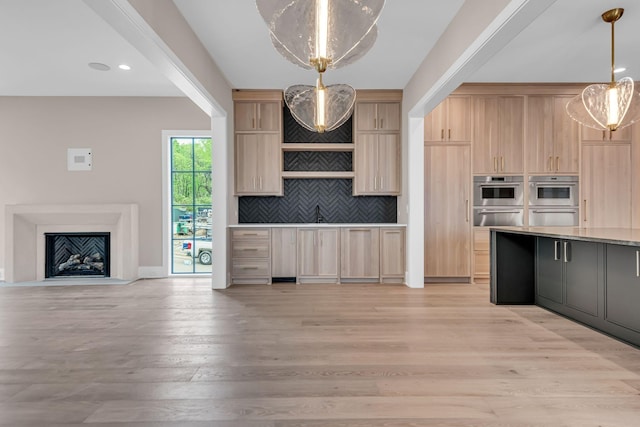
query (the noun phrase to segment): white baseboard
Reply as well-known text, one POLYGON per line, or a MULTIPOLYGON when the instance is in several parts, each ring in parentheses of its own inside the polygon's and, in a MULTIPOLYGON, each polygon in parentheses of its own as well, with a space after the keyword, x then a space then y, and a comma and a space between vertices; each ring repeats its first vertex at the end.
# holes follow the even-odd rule
POLYGON ((162 278, 167 277, 166 270, 163 266, 140 266, 138 269, 138 274, 139 278, 143 279, 148 278, 162 278))
POLYGON ((4 268, 0 268, 0 281, 4 281, 5 279, 5 272, 4 268))

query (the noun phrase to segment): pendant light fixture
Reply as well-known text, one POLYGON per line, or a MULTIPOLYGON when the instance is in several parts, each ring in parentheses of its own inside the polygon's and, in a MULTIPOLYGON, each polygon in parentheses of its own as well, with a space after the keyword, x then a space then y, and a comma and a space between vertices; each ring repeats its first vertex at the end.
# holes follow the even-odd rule
POLYGON ((594 84, 586 87, 582 92, 567 103, 566 109, 569 116, 583 125, 594 129, 614 131, 632 124, 640 119, 640 95, 635 90, 635 83, 629 76, 616 81, 614 76, 615 66, 615 35, 614 24, 622 17, 624 9, 616 8, 602 14, 603 21, 611 24, 611 79, 610 83, 594 84))
POLYGON ((269 28, 272 43, 277 51, 288 60, 305 69, 315 69, 318 74, 316 85, 292 85, 285 90, 284 99, 295 120, 306 129, 321 133, 335 129, 344 123, 351 115, 355 104, 356 92, 350 85, 342 84, 324 86, 322 78, 326 69, 336 69, 354 62, 368 52, 375 42, 377 35, 376 22, 386 0, 255 0, 259 12, 269 28))
POLYGON ((348 120, 352 113, 356 97, 355 91, 351 86, 344 84, 339 84, 324 86, 322 79, 322 74, 318 74, 316 86, 306 85, 294 85, 287 88, 284 93, 284 99, 294 118, 299 124, 308 130, 320 133, 336 129, 348 120))
POLYGON ((376 23, 386 0, 256 0, 257 9, 268 26, 274 47, 286 59, 303 68, 324 72, 327 68, 334 69, 351 64, 368 52, 375 42, 377 35, 376 23))

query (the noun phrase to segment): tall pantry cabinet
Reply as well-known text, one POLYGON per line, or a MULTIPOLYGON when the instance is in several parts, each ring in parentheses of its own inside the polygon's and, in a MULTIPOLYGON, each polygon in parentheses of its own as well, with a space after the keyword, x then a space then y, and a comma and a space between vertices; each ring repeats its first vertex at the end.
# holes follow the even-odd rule
POLYGON ((425 206, 424 255, 425 279, 432 281, 446 279, 468 280, 471 275, 471 258, 472 236, 471 205, 472 201, 471 182, 471 98, 467 96, 450 96, 425 117, 424 176, 425 206))

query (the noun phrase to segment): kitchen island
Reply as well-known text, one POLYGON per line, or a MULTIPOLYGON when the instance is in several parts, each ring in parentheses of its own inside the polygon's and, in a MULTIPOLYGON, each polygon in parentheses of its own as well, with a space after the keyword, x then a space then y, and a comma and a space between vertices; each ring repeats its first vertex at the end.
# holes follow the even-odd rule
POLYGON ((491 227, 490 247, 491 253, 491 276, 490 299, 493 304, 535 304, 640 347, 640 229, 597 228, 593 229, 554 227, 491 227))

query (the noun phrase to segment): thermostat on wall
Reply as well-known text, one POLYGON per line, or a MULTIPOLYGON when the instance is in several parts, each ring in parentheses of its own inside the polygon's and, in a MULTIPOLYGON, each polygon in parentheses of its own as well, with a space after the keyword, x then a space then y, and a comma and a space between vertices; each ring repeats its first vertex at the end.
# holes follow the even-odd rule
POLYGON ((68 171, 90 171, 92 168, 92 150, 89 148, 68 148, 67 161, 68 171))

